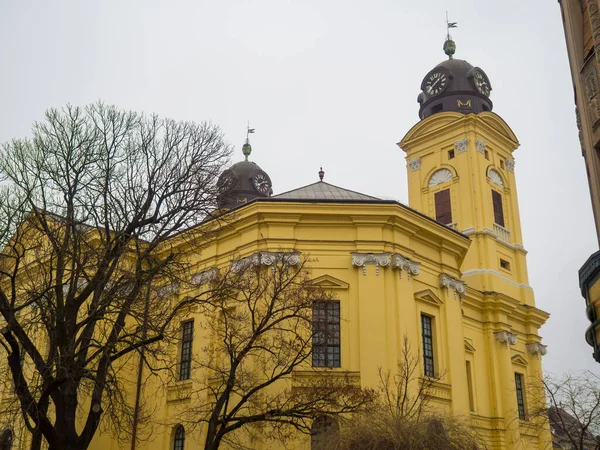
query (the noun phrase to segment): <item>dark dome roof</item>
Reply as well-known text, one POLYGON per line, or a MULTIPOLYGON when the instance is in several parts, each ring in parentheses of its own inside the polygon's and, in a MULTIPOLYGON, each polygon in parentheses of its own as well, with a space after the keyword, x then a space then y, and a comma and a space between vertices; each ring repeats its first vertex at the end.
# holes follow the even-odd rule
POLYGON ((269 197, 272 193, 272 186, 270 178, 256 163, 245 160, 236 163, 222 173, 218 180, 217 185, 219 191, 218 200, 218 204, 219 208, 232 209, 260 197, 269 197), (257 187, 257 182, 263 184, 258 186, 264 189, 260 190, 257 187), (259 176, 258 180, 255 178, 259 176), (268 186, 264 185, 266 182, 268 186))
POLYGON ((491 85, 487 76, 480 68, 473 66, 465 60, 455 59, 447 59, 435 66, 424 78, 421 85, 422 92, 418 95, 418 101, 421 105, 418 116, 422 119, 441 111, 452 111, 461 112, 466 114, 492 110, 493 104, 487 95, 478 90, 475 83, 475 75, 482 76, 488 90, 488 95, 491 90, 491 85), (441 92, 430 92, 428 84, 428 80, 436 80, 435 75, 445 76, 445 83, 441 92))

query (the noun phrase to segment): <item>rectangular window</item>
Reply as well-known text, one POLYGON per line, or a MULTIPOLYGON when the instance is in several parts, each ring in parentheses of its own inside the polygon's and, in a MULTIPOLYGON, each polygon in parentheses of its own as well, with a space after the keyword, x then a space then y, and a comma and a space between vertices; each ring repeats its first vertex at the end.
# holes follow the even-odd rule
POLYGON ((526 420, 525 411, 524 393, 523 388, 523 375, 515 372, 515 381, 517 401, 519 418, 522 420, 526 420))
POLYGON ((510 262, 507 261, 503 259, 500 259, 500 267, 505 270, 510 271, 510 262))
POLYGON ((502 195, 498 192, 492 189, 492 199, 493 203, 494 219, 495 223, 503 227, 505 225, 504 221, 503 210, 502 199, 502 195))
POLYGON ((489 160, 489 152, 488 150, 484 150, 484 155, 486 160, 489 160))
POLYGON ((312 348, 312 363, 314 367, 340 367, 340 302, 332 301, 323 302, 316 302, 313 306, 313 325, 312 348))
POLYGON ((452 223, 452 216, 450 196, 450 189, 445 189, 434 194, 435 209, 436 215, 436 220, 443 224, 448 224, 452 223))
POLYGON ((500 168, 503 169, 505 168, 505 164, 503 159, 500 159, 500 168))
POLYGON ((474 401, 473 385, 471 367, 471 363, 470 361, 466 361, 466 376, 468 388, 468 394, 470 411, 475 412, 474 401))
POLYGON ((423 347, 424 367, 424 375, 426 376, 435 377, 434 364, 433 342, 432 323, 432 318, 429 316, 421 314, 422 338, 423 347))
POLYGON ((449 150, 448 153, 448 159, 453 159, 455 156, 455 151, 453 150, 449 150))
POLYGON ((189 380, 191 373, 192 345, 193 339, 193 320, 191 321, 187 321, 182 324, 182 335, 181 346, 180 363, 179 380, 189 380))

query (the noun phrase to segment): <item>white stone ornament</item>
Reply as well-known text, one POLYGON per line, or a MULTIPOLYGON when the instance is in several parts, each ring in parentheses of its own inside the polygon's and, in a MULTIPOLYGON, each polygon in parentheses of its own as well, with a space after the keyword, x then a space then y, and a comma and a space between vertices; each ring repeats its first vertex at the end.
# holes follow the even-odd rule
POLYGON ((483 141, 479 139, 476 139, 476 148, 477 152, 478 152, 485 155, 485 148, 487 144, 483 141))
POLYGON ((363 271, 363 275, 366 275, 366 265, 376 265, 376 275, 379 275, 379 266, 386 267, 390 265, 390 253, 382 253, 378 254, 370 253, 364 253, 352 252, 352 265, 355 267, 362 267, 363 271))
POLYGON ((460 298, 466 291, 466 285, 464 282, 457 279, 449 275, 442 273, 440 276, 440 287, 446 287, 448 294, 450 289, 454 290, 454 295, 458 294, 460 298))
POLYGON ((452 172, 450 170, 443 168, 445 169, 440 169, 433 173, 429 181, 428 185, 430 188, 438 185, 445 182, 452 180, 453 176, 452 172))
POLYGON ((419 157, 415 158, 415 159, 407 161, 407 162, 409 166, 413 172, 419 170, 421 165, 421 158, 419 157))
POLYGON ((192 278, 192 284, 198 286, 203 285, 209 282, 217 279, 219 272, 217 268, 214 267, 209 269, 193 275, 192 278))
POLYGON ((514 170, 515 163, 514 159, 508 159, 506 160, 506 164, 507 170, 509 170, 510 172, 514 172, 514 170))
POLYGON ((529 343, 525 345, 527 349, 531 354, 536 355, 543 356, 547 354, 547 345, 544 345, 540 343, 534 342, 536 343, 529 343))
POLYGON ((503 343, 509 345, 516 345, 517 341, 517 337, 516 334, 503 330, 501 331, 494 332, 495 339, 500 343, 502 344, 503 343))
POLYGON ((296 252, 274 252, 262 251, 236 261, 233 261, 232 266, 232 272, 237 273, 245 269, 250 266, 272 266, 279 264, 284 264, 292 266, 296 266, 300 264, 300 254, 296 252))
POLYGON ((504 185, 501 177, 497 171, 493 169, 490 169, 488 173, 488 177, 489 177, 491 182, 501 187, 504 187, 504 185))
POLYGON ((464 138, 464 139, 457 141, 454 144, 455 148, 457 153, 462 153, 467 151, 468 146, 468 142, 467 138, 464 138))
POLYGON ((391 265, 392 269, 399 269, 400 278, 402 278, 402 272, 404 269, 407 273, 408 280, 410 280, 411 275, 415 276, 419 274, 420 270, 420 263, 418 263, 402 256, 402 255, 396 253, 391 256, 391 265))

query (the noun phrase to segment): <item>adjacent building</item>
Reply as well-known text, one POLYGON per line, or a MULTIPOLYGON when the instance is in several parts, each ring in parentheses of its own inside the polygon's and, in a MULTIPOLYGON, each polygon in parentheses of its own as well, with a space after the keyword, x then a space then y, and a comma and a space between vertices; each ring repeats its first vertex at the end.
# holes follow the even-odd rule
MULTIPOLYGON (((600 13, 598 0, 559 0, 561 10, 574 91, 575 111, 582 154, 584 158, 597 233, 600 240, 600 101, 598 76, 600 71, 600 13)), ((586 341, 593 347, 593 358, 600 362, 600 316, 599 297, 600 253, 596 252, 590 257, 579 271, 580 285, 582 294, 586 301, 587 315, 591 323, 585 334, 586 341)))

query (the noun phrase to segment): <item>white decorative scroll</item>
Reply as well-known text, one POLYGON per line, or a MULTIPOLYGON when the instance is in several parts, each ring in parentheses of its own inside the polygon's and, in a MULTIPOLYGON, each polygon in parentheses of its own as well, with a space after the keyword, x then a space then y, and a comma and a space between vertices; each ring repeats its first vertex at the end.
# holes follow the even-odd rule
POLYGON ((537 342, 533 343, 529 343, 525 345, 528 351, 532 354, 536 355, 543 356, 547 354, 547 346, 537 342))
POLYGON ((485 154, 485 148, 487 144, 483 141, 479 139, 476 139, 476 150, 482 154, 485 154))
POLYGON ((504 331, 500 331, 494 332, 495 339, 500 343, 504 343, 508 345, 516 345, 517 341, 517 337, 516 334, 503 330, 504 331))
POLYGON ((192 275, 192 284, 197 286, 205 284, 209 282, 217 279, 219 272, 217 268, 214 267, 199 273, 192 275))
POLYGON ((458 141, 457 140, 454 144, 455 148, 457 153, 462 153, 467 151, 468 143, 467 137, 463 139, 458 141))
POLYGON ((416 158, 408 161, 407 162, 409 166, 413 172, 419 170, 421 165, 421 158, 419 157, 416 158))
POLYGON ((506 159, 506 165, 507 169, 511 172, 515 172, 514 171, 515 162, 514 159, 506 159))
POLYGON ((391 256, 391 265, 392 269, 398 269, 400 274, 400 279, 402 276, 402 271, 404 270, 407 272, 408 280, 410 280, 411 275, 415 276, 419 274, 420 270, 420 263, 418 263, 402 256, 402 255, 396 253, 391 256))
POLYGON ((431 178, 430 178, 428 186, 433 187, 442 183, 452 180, 453 176, 452 172, 449 170, 444 168, 438 170, 432 174, 431 178))
POLYGON ((504 187, 504 185, 501 177, 498 172, 491 168, 488 172, 488 178, 489 176, 491 182, 501 187, 504 187))
POLYGON ((376 265, 376 275, 379 275, 379 267, 381 266, 386 267, 390 265, 390 253, 382 253, 378 254, 370 253, 362 253, 352 252, 352 265, 355 267, 362 267, 363 271, 363 275, 366 275, 366 265, 376 265))
POLYGON ((232 272, 237 273, 245 269, 250 266, 272 266, 278 264, 285 264, 293 266, 299 265, 301 261, 300 258, 300 254, 296 252, 274 252, 262 251, 236 261, 233 261, 232 266, 232 272))
POLYGON ((440 287, 445 287, 449 293, 450 288, 454 291, 454 295, 458 294, 459 297, 465 294, 466 290, 466 284, 463 282, 449 275, 442 273, 440 276, 440 287))

